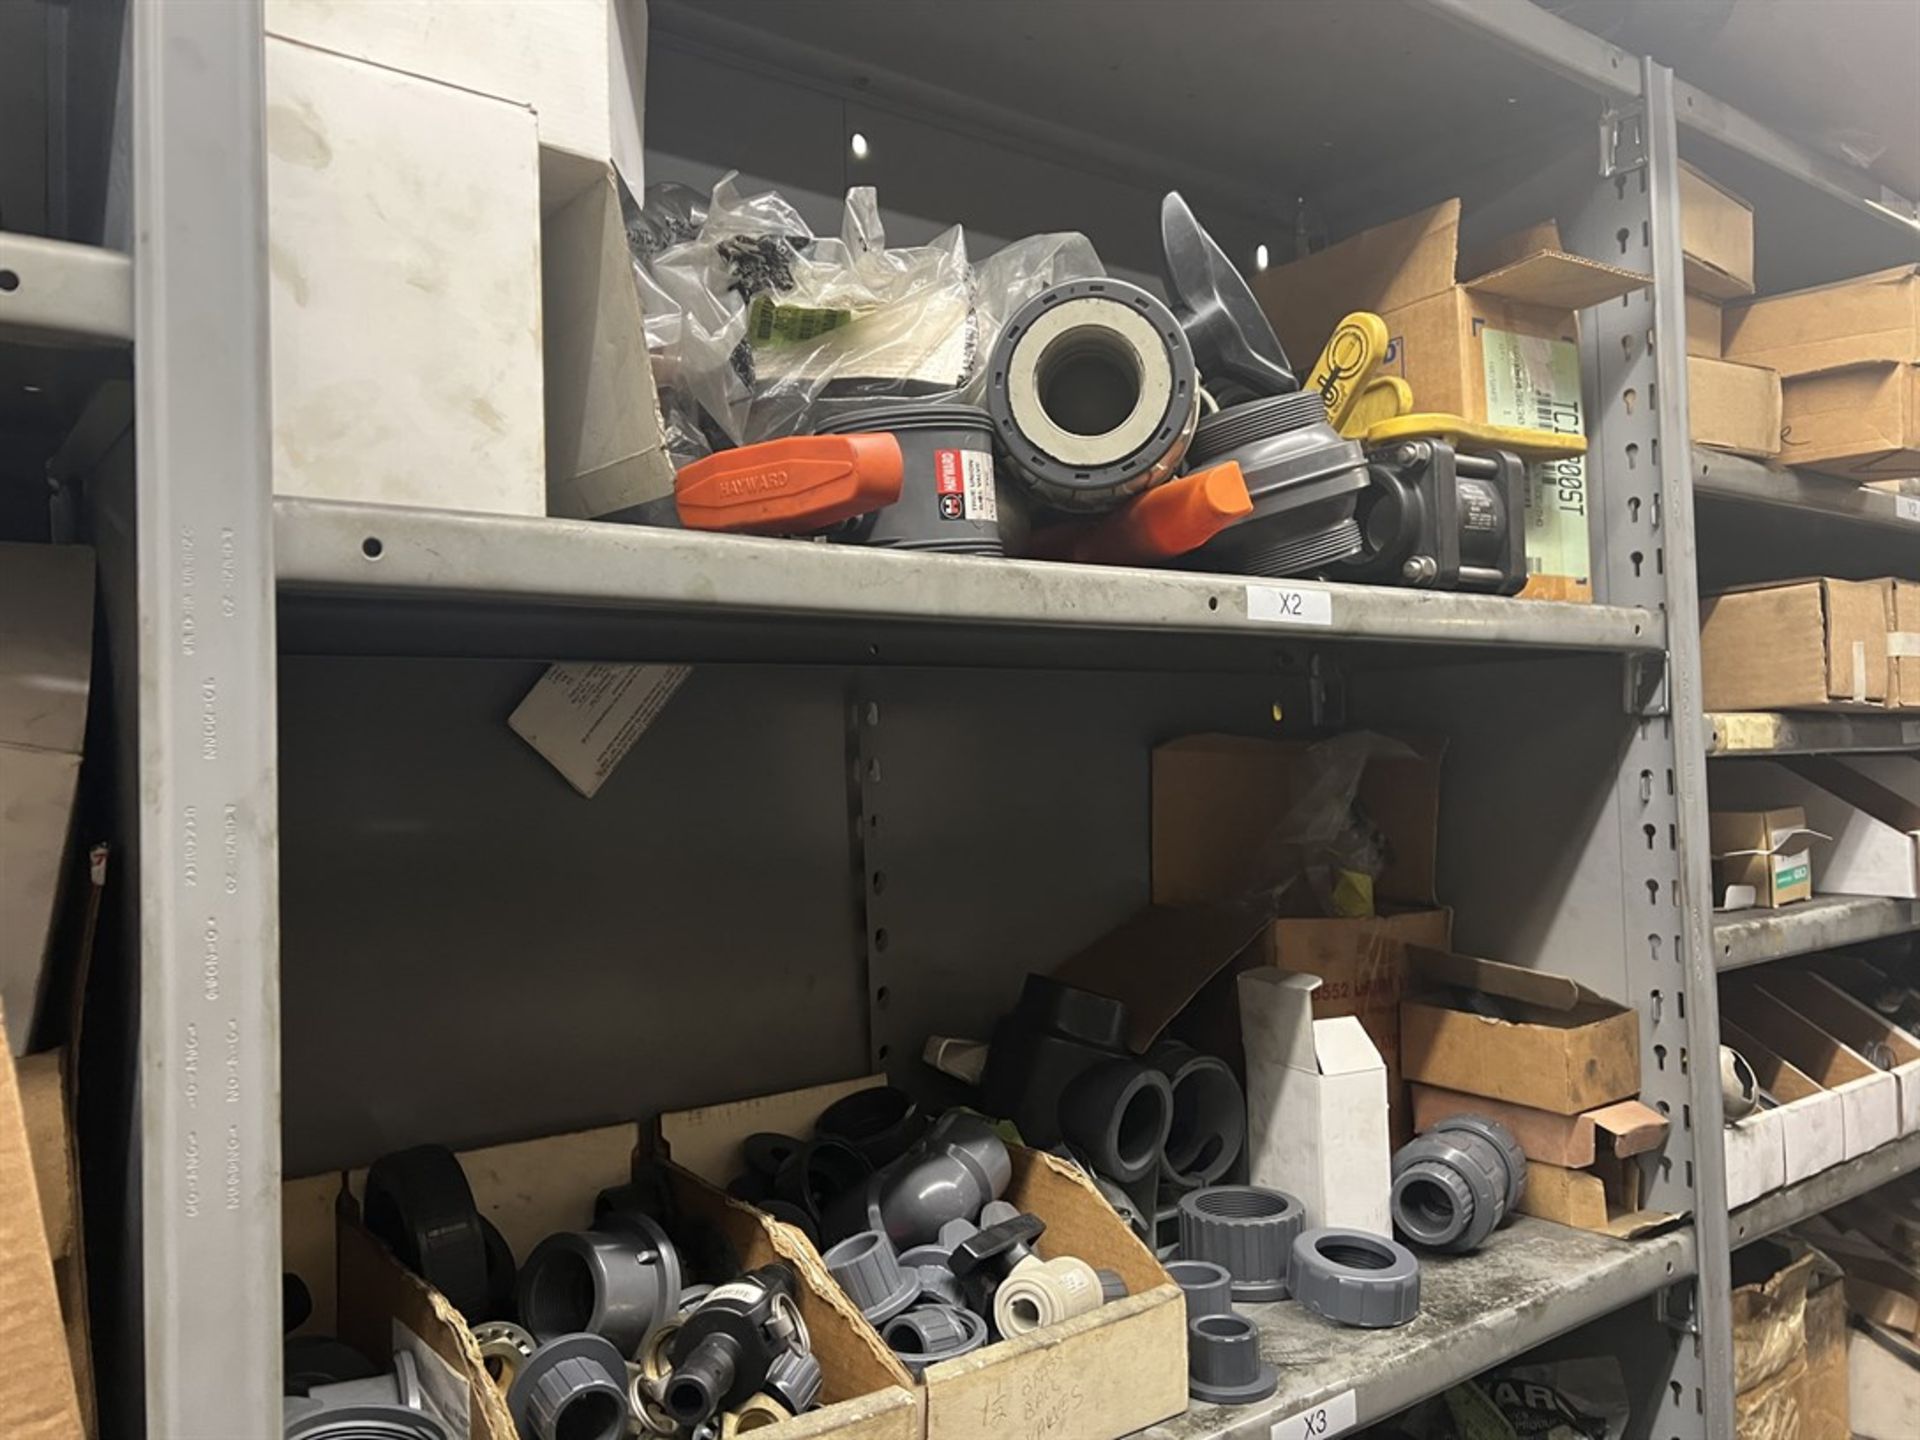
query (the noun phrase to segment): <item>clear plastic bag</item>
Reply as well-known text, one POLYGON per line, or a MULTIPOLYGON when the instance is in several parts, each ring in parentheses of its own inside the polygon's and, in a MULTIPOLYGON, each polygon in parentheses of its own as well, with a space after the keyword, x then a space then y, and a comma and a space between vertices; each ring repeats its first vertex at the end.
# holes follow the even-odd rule
POLYGON ((716 185, 696 234, 676 242, 698 211, 684 195, 654 194, 629 225, 655 377, 665 409, 682 406, 678 427, 670 418, 669 446, 680 464, 703 438, 739 444, 814 430, 837 414, 892 399, 976 401, 983 392, 985 363, 1005 318, 1049 284, 1104 274, 1090 243, 1078 234, 1041 235, 1018 241, 973 267, 959 226, 923 246, 888 249, 873 188, 849 190, 839 238, 815 237, 795 209, 774 191, 744 197, 729 174, 716 185))
POLYGON ((1276 914, 1363 918, 1375 915, 1374 882, 1392 859, 1388 839, 1357 799, 1361 778, 1369 762, 1376 757, 1410 757, 1415 753, 1404 743, 1368 731, 1345 733, 1314 745, 1307 756, 1312 777, 1259 848, 1250 855, 1246 873, 1248 891, 1267 894, 1276 914))

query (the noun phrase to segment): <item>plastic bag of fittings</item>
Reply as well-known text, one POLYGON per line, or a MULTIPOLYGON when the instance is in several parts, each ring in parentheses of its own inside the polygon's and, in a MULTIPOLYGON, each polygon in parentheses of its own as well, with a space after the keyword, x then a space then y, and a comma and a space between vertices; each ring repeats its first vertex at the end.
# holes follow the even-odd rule
POLYGON ((1377 757, 1411 757, 1415 753, 1404 743, 1363 730, 1340 735, 1310 747, 1301 767, 1310 777, 1280 821, 1248 859, 1245 890, 1251 893, 1267 892, 1277 915, 1363 918, 1375 915, 1374 884, 1392 857, 1387 836, 1369 816, 1358 796, 1361 777, 1369 762, 1377 757))
POLYGON ((1459 1440, 1607 1440, 1623 1440, 1630 1414, 1630 1400, 1618 1360, 1609 1356, 1500 1367, 1444 1392, 1459 1440))
POLYGON ((969 263, 964 233, 954 226, 924 246, 888 249, 873 188, 848 191, 839 238, 817 237, 777 191, 743 196, 730 173, 716 184, 704 216, 680 193, 652 190, 629 225, 657 388, 687 406, 681 436, 668 435, 676 463, 697 457, 698 437, 738 444, 813 431, 835 416, 893 398, 918 402, 971 399, 983 390, 982 369, 1000 325, 1025 299, 1057 281, 1103 274, 1089 241, 1074 234, 1035 236, 1008 246, 976 268, 969 263))

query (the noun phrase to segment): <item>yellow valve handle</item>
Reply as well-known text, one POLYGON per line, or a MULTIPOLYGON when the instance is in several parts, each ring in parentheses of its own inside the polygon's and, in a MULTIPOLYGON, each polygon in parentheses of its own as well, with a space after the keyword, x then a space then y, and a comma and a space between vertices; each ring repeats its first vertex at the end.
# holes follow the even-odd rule
POLYGON ((1461 450, 1499 449, 1509 451, 1528 463, 1585 455, 1588 446, 1583 435, 1558 433, 1535 428, 1511 426, 1469 420, 1457 414, 1422 412, 1376 422, 1365 431, 1364 444, 1371 449, 1397 441, 1428 438, 1442 439, 1461 450))
POLYGON ((1380 316, 1369 312, 1353 312, 1340 321, 1308 375, 1304 389, 1317 392, 1325 399, 1329 421, 1339 429, 1370 380, 1390 342, 1387 328, 1380 316))
POLYGON ((1349 438, 1362 438, 1372 425, 1407 414, 1414 408, 1411 386, 1401 377, 1389 375, 1374 375, 1355 400, 1344 423, 1338 427, 1343 435, 1349 438))

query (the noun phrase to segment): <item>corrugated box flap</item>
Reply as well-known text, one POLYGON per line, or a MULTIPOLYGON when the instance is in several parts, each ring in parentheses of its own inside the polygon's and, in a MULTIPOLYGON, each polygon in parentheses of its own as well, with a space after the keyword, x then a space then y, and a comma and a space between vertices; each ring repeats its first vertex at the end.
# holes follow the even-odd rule
POLYGON ((1145 1053, 1161 1032, 1212 979, 1245 950, 1270 922, 1271 910, 1266 905, 1224 903, 1198 906, 1149 906, 1055 968, 1052 974, 1068 984, 1126 1002, 1128 1013, 1127 1045, 1136 1053, 1145 1053))
POLYGON ((1570 978, 1559 974, 1417 946, 1408 946, 1408 967, 1423 981, 1481 991, 1558 1012, 1570 1012, 1586 1004, 1616 1009, 1621 1008, 1570 978))
POLYGON ((1561 251, 1536 251, 1465 283, 1471 291, 1496 295, 1508 300, 1560 310, 1578 311, 1613 300, 1652 284, 1650 276, 1561 251))
POLYGON ((1658 1147, 1668 1132, 1668 1120, 1640 1100, 1624 1100, 1588 1111, 1586 1116, 1596 1128, 1609 1136, 1611 1152, 1622 1158, 1650 1151, 1658 1147))

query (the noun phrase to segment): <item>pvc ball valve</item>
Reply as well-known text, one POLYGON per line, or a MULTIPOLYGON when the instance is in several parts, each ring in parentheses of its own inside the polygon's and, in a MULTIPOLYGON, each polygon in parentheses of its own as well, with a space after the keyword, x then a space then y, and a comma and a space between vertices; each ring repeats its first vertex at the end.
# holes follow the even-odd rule
POLYGON ((1046 1230, 1044 1222, 1029 1213, 981 1230, 955 1247, 949 1265, 959 1281, 969 1309, 983 1316, 991 1315, 994 1293, 1016 1266, 1033 1255, 1032 1246, 1046 1230))
POLYGON ((868 1229, 883 1231, 898 1251, 939 1240, 944 1227, 957 1220, 970 1220, 1004 1192, 1011 1179, 1011 1161, 1005 1143, 983 1118, 960 1111, 949 1111, 916 1148, 830 1208, 823 1228, 828 1235, 844 1236, 868 1229))
POLYGON ((1232 1299, 1245 1302, 1267 1302, 1288 1298, 1290 1248, 1305 1223, 1302 1203, 1284 1192, 1251 1185, 1206 1187, 1182 1196, 1177 1210, 1182 1259, 1213 1261, 1232 1274, 1232 1299))
POLYGON ((630 1212, 615 1212, 603 1217, 604 1230, 558 1233, 541 1242, 529 1256, 519 1278, 519 1304, 522 1322, 542 1342, 568 1333, 585 1332, 603 1336, 623 1355, 633 1353, 652 1328, 673 1317, 679 1305, 682 1276, 677 1250, 656 1221, 630 1212))
POLYGON ((1498 1122, 1475 1114, 1449 1117, 1401 1148, 1392 1161, 1391 1210, 1396 1231, 1411 1243, 1449 1254, 1476 1250, 1517 1205, 1526 1184, 1526 1158, 1513 1134, 1498 1122))
POLYGON ((507 1410, 523 1440, 624 1440, 629 1417, 628 1379, 624 1357, 606 1338, 583 1333, 550 1339, 525 1360, 507 1393, 507 1410))
POLYGON ((1101 1277, 1088 1262, 1069 1255, 1047 1260, 1032 1256, 1015 1265, 993 1294, 993 1319, 1000 1336, 1010 1338, 1090 1312, 1105 1303, 1101 1277))
POLYGON ((1062 1092, 1058 1106, 1061 1136, 1090 1160, 1094 1169, 1123 1184, 1135 1182, 1158 1170, 1173 1118, 1173 1093, 1166 1074, 1130 1059, 1105 1060, 1080 1073, 1062 1092))

